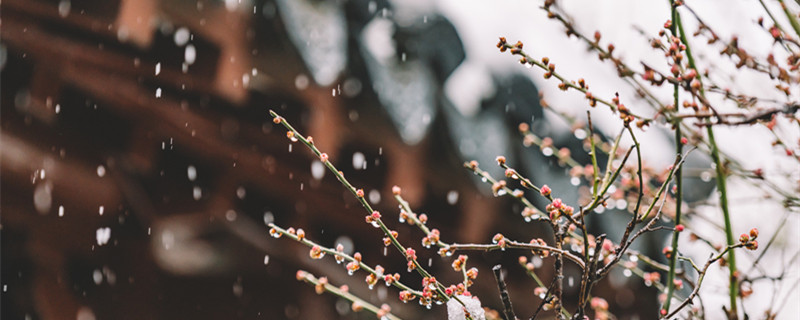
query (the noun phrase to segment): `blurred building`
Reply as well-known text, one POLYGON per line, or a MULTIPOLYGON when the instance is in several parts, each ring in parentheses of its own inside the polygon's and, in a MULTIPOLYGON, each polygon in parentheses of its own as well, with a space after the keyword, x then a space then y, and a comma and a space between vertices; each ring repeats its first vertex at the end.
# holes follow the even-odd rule
MULTIPOLYGON (((515 133, 518 122, 527 122, 544 135, 555 136, 557 145, 570 147, 578 160, 587 158, 578 140, 547 125, 535 86, 526 77, 496 74, 462 63, 466 56, 455 28, 443 17, 424 8, 363 0, 338 1, 290 0, 229 1, 187 0, 7 0, 2 2, 0 155, 2 226, 2 318, 15 319, 209 319, 229 318, 368 319, 373 316, 352 314, 347 304, 293 279, 297 268, 328 277, 333 284, 348 284, 353 292, 376 303, 388 302, 399 316, 412 319, 439 319, 446 310, 399 303, 394 288, 367 289, 361 274, 351 277, 332 260, 310 261, 305 247, 286 239, 269 239, 265 221, 305 229, 310 238, 330 246, 340 242, 365 255, 365 263, 395 267, 411 285, 420 283, 414 274, 406 274, 404 258, 392 252, 385 256, 380 234, 364 225, 361 207, 302 145, 289 143, 282 129, 273 125, 267 110, 274 109, 315 141, 355 185, 364 188, 370 200, 389 217, 398 213, 390 188, 399 184, 414 208, 427 213, 446 241, 485 242, 498 230, 517 238, 546 237, 545 228, 520 223, 519 207, 489 194, 488 187, 459 166, 465 160, 476 159, 495 175, 503 174, 491 163, 498 153, 526 166, 520 169, 553 185, 570 186, 566 170, 537 151, 522 148, 515 133), (478 81, 473 90, 457 88, 478 81)), ((531 314, 538 302, 531 292, 534 286, 515 265, 517 256, 491 252, 469 259, 484 271, 474 290, 491 307, 501 307, 488 266, 503 262, 520 281, 510 284, 520 314, 531 314)), ((449 262, 431 251, 420 254, 442 281, 459 281, 449 262)), ((617 288, 627 310, 656 308, 656 302, 630 288, 617 288)), ((395 223, 403 241, 416 246, 423 234, 405 224, 395 223)))

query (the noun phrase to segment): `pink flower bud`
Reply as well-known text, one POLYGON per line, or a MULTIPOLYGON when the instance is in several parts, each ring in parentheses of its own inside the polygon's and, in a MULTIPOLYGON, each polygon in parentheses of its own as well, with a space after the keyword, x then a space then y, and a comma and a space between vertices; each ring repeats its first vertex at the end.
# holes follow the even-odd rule
POLYGON ((550 195, 552 191, 548 185, 543 185, 540 189, 541 196, 542 195, 546 197, 550 195))
POLYGON ((409 247, 410 248, 407 248, 405 253, 408 260, 415 260, 417 257, 414 249, 409 247))

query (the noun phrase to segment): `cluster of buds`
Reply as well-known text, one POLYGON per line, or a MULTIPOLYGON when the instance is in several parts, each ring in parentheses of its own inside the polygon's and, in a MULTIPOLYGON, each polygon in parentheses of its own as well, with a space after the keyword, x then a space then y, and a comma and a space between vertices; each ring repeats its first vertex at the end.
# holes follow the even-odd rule
MULTIPOLYGON (((650 84, 655 85, 660 85, 663 83, 664 79, 663 77, 656 78, 657 73, 651 68, 649 66, 645 66, 641 76, 642 80, 650 82, 650 84)), ((660 47, 661 43, 656 39, 654 44, 652 44, 656 47, 660 47)))
POLYGON ((746 248, 750 250, 754 250, 758 249, 758 242, 756 239, 758 236, 758 229, 754 228, 750 230, 749 234, 745 233, 741 234, 739 239, 740 243, 744 244, 746 248))
POLYGON ((438 295, 436 292, 437 287, 439 284, 435 277, 426 277, 422 279, 422 286, 423 286, 419 303, 427 307, 431 306, 433 300, 439 299, 438 295))
POLYGON ((682 103, 682 107, 688 109, 690 108, 694 110, 695 111, 699 111, 700 109, 696 101, 692 101, 684 100, 682 103))
POLYGON ((549 213, 551 220, 556 221, 561 215, 563 213, 571 216, 574 212, 574 208, 570 206, 564 204, 560 198, 555 198, 551 203, 546 206, 546 209, 549 213))
POLYGON ((548 71, 546 71, 543 75, 544 79, 548 79, 552 77, 555 71, 555 64, 553 63, 549 63, 549 58, 545 57, 542 58, 542 63, 546 65, 548 71))
POLYGON ((528 207, 524 207, 521 213, 522 216, 526 222, 530 222, 531 220, 538 219, 537 214, 538 216, 538 211, 535 209, 528 207))
POLYGON ((493 193, 495 196, 499 196, 501 190, 504 190, 507 185, 506 181, 505 180, 501 180, 494 183, 493 184, 491 188, 493 193))
MULTIPOLYGON (((470 280, 474 280, 477 278, 478 274, 478 269, 474 267, 473 267, 466 271, 466 275, 469 281, 470 280)), ((471 281, 470 282, 471 284, 471 281)))
POLYGON ((358 262, 352 261, 347 264, 346 263, 346 268, 349 275, 353 275, 355 271, 359 270, 360 269, 360 265, 358 262))
MULTIPOLYGON (((538 249, 534 249, 533 251, 532 249, 532 253, 538 255, 542 257, 546 257, 549 256, 549 250, 538 249)), ((529 243, 534 245, 545 246, 547 245, 545 241, 544 240, 540 238, 535 238, 537 239, 532 239, 529 243)), ((528 270, 532 271, 532 267, 528 270)), ((531 263, 531 267, 533 266, 531 263)), ((526 267, 527 269, 527 264, 526 267)))
POLYGON ((432 290, 435 289, 438 283, 437 279, 434 277, 424 277, 422 280, 422 286, 423 288, 427 288, 432 290))
POLYGON ((410 219, 410 216, 408 212, 401 208, 400 212, 398 216, 398 219, 400 223, 405 223, 407 222, 412 225, 414 224, 413 220, 410 219))
POLYGON ((270 229, 269 232, 270 235, 275 238, 279 238, 283 235, 274 227, 270 229))
POLYGON ((384 271, 385 271, 383 267, 379 265, 378 264, 375 268, 375 273, 371 273, 367 276, 365 280, 371 290, 373 287, 383 275, 384 271))
POLYGON ((391 237, 388 236, 383 238, 383 242, 385 246, 388 246, 392 244, 392 238, 397 239, 398 235, 399 235, 397 231, 393 230, 390 231, 391 237))
POLYGON ((409 261, 415 260, 417 259, 416 252, 413 248, 409 247, 407 249, 406 247, 405 253, 406 259, 409 261))
POLYGON ((458 272, 462 270, 462 269, 466 263, 468 257, 465 255, 459 255, 458 258, 453 261, 452 265, 451 265, 454 270, 454 271, 458 272))
POLYGON ((630 114, 630 110, 623 104, 620 102, 619 93, 615 93, 615 95, 612 99, 612 103, 616 106, 616 110, 619 112, 619 116, 624 122, 629 123, 633 121, 634 117, 630 114))
POLYGON ((617 104, 616 107, 619 114, 620 119, 621 119, 626 123, 634 122, 635 118, 631 113, 630 110, 623 104, 617 104))
POLYGON ((310 249, 309 254, 309 256, 313 259, 321 259, 324 257, 325 253, 321 248, 320 246, 316 245, 315 245, 310 249))
POLYGON ((364 221, 372 225, 377 228, 380 226, 378 222, 381 217, 381 213, 377 211, 373 211, 372 214, 366 216, 364 221))
POLYGON ((440 238, 440 234, 439 230, 434 228, 430 230, 430 233, 426 236, 422 238, 422 243, 423 247, 428 248, 439 243, 440 238))
POLYGON ((401 210, 399 216, 399 222, 403 223, 407 222, 410 225, 415 225, 415 217, 418 222, 423 225, 427 223, 428 219, 427 215, 423 213, 418 216, 416 214, 407 212, 403 209, 401 207, 401 210))
POLYGON ((438 252, 438 253, 441 257, 452 256, 455 250, 451 249, 449 246, 445 246, 441 248, 440 248, 438 252))
POLYGON ((346 266, 346 269, 349 275, 353 275, 355 271, 359 270, 360 269, 360 265, 362 258, 361 254, 357 251, 353 256, 354 261, 349 262, 346 266))
POLYGON ((579 78, 578 81, 578 86, 582 89, 587 89, 589 88, 587 84, 586 86, 585 80, 583 78, 579 78))
POLYGON ((315 286, 315 291, 317 294, 321 294, 325 292, 325 285, 329 284, 328 283, 328 281, 327 277, 320 277, 318 280, 316 285, 315 286))
POLYGON ((499 233, 498 233, 494 235, 492 239, 492 243, 497 244, 500 248, 504 250, 507 245, 507 241, 503 235, 499 233))
POLYGON ((391 309, 389 305, 387 304, 382 304, 380 308, 376 313, 376 316, 380 319, 382 319, 391 312, 391 309))
POLYGON ((656 272, 651 272, 647 273, 644 273, 642 276, 644 283, 648 287, 653 285, 653 283, 656 283, 660 281, 661 277, 660 273, 656 272))
POLYGON ((376 274, 372 273, 369 273, 365 279, 366 284, 367 283, 369 288, 372 289, 374 286, 378 281, 378 277, 376 274))
POLYGON ((599 297, 593 297, 590 301, 590 307, 595 311, 595 315, 594 319, 599 320, 607 320, 612 318, 608 310, 609 306, 608 302, 604 299, 599 297))
POLYGON ((547 197, 551 195, 551 189, 548 185, 544 185, 540 188, 540 192, 542 196, 547 197))
POLYGON ((517 41, 512 47, 509 51, 513 54, 521 54, 523 46, 523 44, 521 41, 517 41))
POLYGON ((519 175, 517 174, 516 170, 509 168, 505 170, 505 176, 509 178, 516 179, 514 180, 519 179, 519 175))
MULTIPOLYGON (((682 52, 686 50, 686 46, 681 41, 679 37, 674 36, 670 36, 669 39, 670 45, 668 49, 665 54, 666 57, 671 57, 675 64, 680 64, 683 58, 683 54, 682 52)), ((665 24, 665 29, 667 29, 669 25, 665 24)), ((667 21, 667 23, 671 24, 671 21, 667 21)))
POLYGON ((392 274, 394 275, 388 275, 388 274, 383 276, 383 279, 387 287, 391 285, 395 282, 399 281, 400 277, 400 274, 396 273, 392 274))
POLYGON ((561 210, 564 205, 561 199, 559 198, 554 198, 551 203, 547 205, 545 209, 549 212, 551 212, 551 219, 553 214, 552 212, 555 211, 557 215, 559 210, 561 210))
POLYGON ((343 252, 344 251, 344 247, 341 243, 337 245, 336 250, 336 254, 334 258, 335 258, 336 262, 340 264, 345 260, 345 256, 343 252))
POLYGON ((519 264, 525 268, 528 272, 533 272, 535 269, 535 265, 531 262, 529 262, 527 257, 523 256, 519 256, 518 260, 519 264))
POLYGON ((419 304, 424 306, 429 307, 432 305, 433 297, 433 292, 425 287, 422 291, 421 296, 420 294, 419 304))
POLYGON ((458 295, 464 295, 469 296, 472 294, 466 289, 467 287, 462 283, 460 283, 456 285, 451 285, 444 290, 445 294, 449 296, 458 295))
POLYGON ((399 298, 402 302, 406 303, 416 298, 416 296, 411 292, 407 290, 400 291, 399 298))
POLYGON ((501 52, 505 52, 506 50, 507 41, 505 37, 499 37, 499 41, 496 46, 500 49, 501 52))

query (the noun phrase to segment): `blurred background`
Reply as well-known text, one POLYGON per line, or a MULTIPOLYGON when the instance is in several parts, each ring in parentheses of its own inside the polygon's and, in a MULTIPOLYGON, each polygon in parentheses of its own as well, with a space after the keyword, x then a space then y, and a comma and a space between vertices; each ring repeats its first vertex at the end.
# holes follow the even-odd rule
MULTIPOLYGON (((395 288, 368 289, 361 274, 350 276, 331 259, 311 260, 306 247, 287 239, 270 239, 266 223, 305 229, 308 238, 330 247, 342 242, 346 252, 362 252, 365 263, 403 274, 404 282, 418 287, 420 278, 405 271, 405 257, 384 249, 379 232, 363 224, 363 209, 313 155, 300 144, 290 144, 283 129, 273 124, 267 110, 275 110, 313 140, 386 217, 399 213, 390 188, 398 184, 416 212, 425 212, 447 242, 487 242, 496 231, 521 240, 550 237, 546 226, 521 222, 520 206, 492 195, 489 187, 460 166, 465 161, 476 160, 496 178, 503 174, 493 163, 496 155, 503 155, 538 184, 547 183, 568 203, 576 203, 585 181, 575 180, 552 153, 566 147, 580 163, 588 159, 581 140, 587 135, 541 107, 539 84, 553 105, 583 117, 583 101, 557 99, 553 85, 539 83, 541 78, 493 48, 498 36, 521 37, 529 47, 575 62, 558 64, 577 77, 597 78, 599 91, 616 89, 613 69, 587 69, 586 54, 577 42, 564 38, 557 25, 547 22, 537 4, 517 1, 504 3, 365 0, 3 0, 0 51, 0 165, 3 319, 374 319, 374 315, 351 312, 349 303, 294 280, 295 271, 303 268, 379 305, 387 302, 398 316, 410 319, 442 319, 446 310, 400 303, 395 288), (554 138, 550 152, 523 147, 516 125, 526 121, 537 135, 554 138)), ((501 262, 509 272, 511 294, 519 315, 531 315, 540 301, 533 294, 534 283, 517 264, 517 254, 475 253, 468 261, 482 272, 473 290, 489 308, 502 309, 490 267, 501 262)), ((651 319, 658 307, 656 290, 616 271, 595 290, 621 319, 651 319)), ((388 218, 404 243, 418 247, 419 256, 444 283, 459 282, 460 274, 452 272, 451 261, 419 246, 422 232, 388 218)), ((651 147, 654 166, 672 163, 671 139, 657 130, 643 138, 651 147)), ((594 233, 618 234, 627 218, 614 210, 596 223, 594 233)), ((714 186, 710 179, 689 178, 690 202, 703 202, 714 186)), ((665 0, 662 8, 623 7, 632 12, 652 12, 649 30, 657 30, 669 14, 665 0)), ((660 253, 667 236, 644 238, 636 248, 646 253, 660 253)), ((599 132, 617 132, 612 114, 596 115, 599 132)), ((542 278, 552 277, 552 263, 537 261, 542 278)), ((616 22, 595 17, 585 22, 602 28, 616 22)), ((698 155, 689 166, 708 167, 708 160, 698 155)), ((788 229, 797 230, 797 218, 791 218, 788 229)), ((565 295, 578 289, 569 283, 565 295)))

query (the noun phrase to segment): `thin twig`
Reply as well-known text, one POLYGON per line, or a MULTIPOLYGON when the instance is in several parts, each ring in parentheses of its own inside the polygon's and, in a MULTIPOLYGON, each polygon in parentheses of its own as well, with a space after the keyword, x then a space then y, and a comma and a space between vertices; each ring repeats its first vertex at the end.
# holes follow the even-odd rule
POLYGON ((506 320, 515 320, 517 319, 514 313, 512 305, 505 281, 504 276, 501 265, 497 264, 492 268, 498 287, 503 305, 504 311, 504 316, 506 320))
MULTIPOLYGON (((348 291, 327 283, 327 279, 323 277, 319 278, 314 277, 313 275, 305 271, 298 270, 297 275, 299 281, 303 281, 311 284, 315 286, 316 290, 324 290, 349 301, 353 304, 355 310, 357 310, 356 306, 360 307, 382 317, 385 317, 390 320, 402 320, 398 317, 385 310, 386 306, 380 308, 354 295, 348 291)), ((323 291, 317 291, 320 295, 323 291)))

